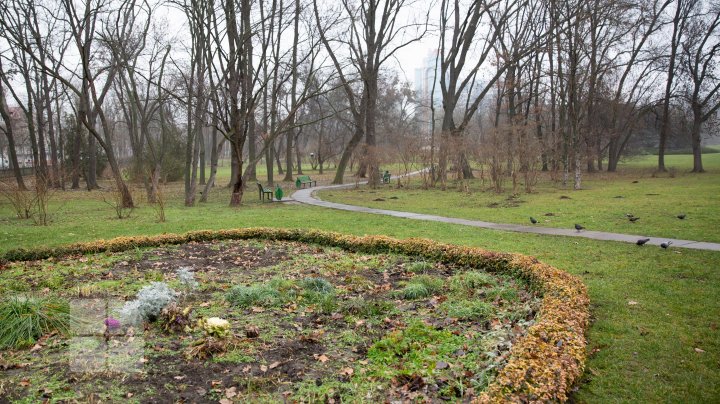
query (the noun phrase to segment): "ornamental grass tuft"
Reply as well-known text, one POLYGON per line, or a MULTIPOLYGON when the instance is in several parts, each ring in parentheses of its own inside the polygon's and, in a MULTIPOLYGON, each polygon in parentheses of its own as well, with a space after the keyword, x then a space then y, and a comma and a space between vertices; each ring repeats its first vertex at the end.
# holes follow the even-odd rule
POLYGON ((0 305, 0 349, 15 348, 23 348, 35 344, 40 337, 52 332, 58 332, 66 335, 70 333, 71 320, 70 309, 67 301, 54 298, 27 296, 15 296, 4 299, 0 305))

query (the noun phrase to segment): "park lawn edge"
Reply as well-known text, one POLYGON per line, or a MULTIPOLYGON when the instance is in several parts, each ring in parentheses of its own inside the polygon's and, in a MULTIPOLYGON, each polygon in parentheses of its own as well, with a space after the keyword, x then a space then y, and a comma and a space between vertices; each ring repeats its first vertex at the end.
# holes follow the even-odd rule
POLYGON ((418 238, 400 240, 384 236, 355 236, 316 230, 261 228, 239 228, 227 230, 207 230, 151 236, 120 237, 109 240, 72 244, 53 248, 21 249, 9 250, 0 257, 0 271, 7 262, 35 260, 85 254, 124 251, 135 248, 224 240, 260 239, 304 242, 336 247, 351 251, 374 253, 385 252, 419 256, 448 263, 453 263, 494 273, 504 273, 525 280, 542 294, 542 303, 534 325, 511 348, 508 362, 489 386, 475 401, 480 403, 501 402, 528 402, 567 401, 570 390, 583 373, 586 359, 586 333, 590 320, 588 290, 579 278, 525 255, 487 251, 479 248, 446 244, 418 238))

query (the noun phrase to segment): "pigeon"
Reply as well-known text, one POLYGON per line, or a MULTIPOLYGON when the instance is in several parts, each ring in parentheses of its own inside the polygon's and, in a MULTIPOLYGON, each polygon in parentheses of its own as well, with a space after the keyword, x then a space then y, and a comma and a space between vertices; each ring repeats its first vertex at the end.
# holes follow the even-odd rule
POLYGON ((639 239, 636 241, 636 245, 641 246, 642 246, 647 243, 650 239, 648 238, 644 238, 646 239, 639 239))
POLYGON ((629 221, 634 223, 635 222, 641 218, 637 217, 629 217, 629 221))
POLYGON ((533 224, 537 224, 538 222, 534 217, 530 217, 530 222, 533 224))
POLYGON ((635 216, 631 213, 627 213, 624 215, 628 218, 631 218, 635 216))
POLYGON ((669 247, 672 243, 672 241, 669 241, 661 243, 661 248, 666 249, 670 248, 669 247))
POLYGON ((677 215, 676 217, 681 220, 685 219, 686 218, 686 214, 684 213, 677 215))
POLYGON ((575 228, 578 232, 584 229, 585 229, 585 227, 579 224, 575 224, 574 226, 575 228))

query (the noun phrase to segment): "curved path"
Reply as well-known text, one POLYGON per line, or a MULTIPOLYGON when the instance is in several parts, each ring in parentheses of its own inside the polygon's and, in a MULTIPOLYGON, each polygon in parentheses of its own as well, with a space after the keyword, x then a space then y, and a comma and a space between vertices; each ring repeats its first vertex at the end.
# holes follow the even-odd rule
MULTIPOLYGON (((495 223, 482 221, 407 212, 372 208, 324 201, 315 197, 314 193, 321 190, 338 189, 353 187, 355 183, 349 184, 319 186, 298 190, 292 194, 292 199, 301 203, 328 208, 356 212, 384 215, 408 219, 430 221, 499 230, 559 236, 580 237, 598 240, 627 242, 635 244, 638 239, 649 237, 644 236, 585 230, 579 232, 571 229, 529 226, 524 225, 495 223)), ((659 246, 663 242, 671 241, 673 247, 678 247, 702 250, 720 251, 720 243, 715 243, 698 241, 674 239, 659 237, 651 237, 647 244, 659 246)), ((413 175, 419 172, 409 174, 413 175)))

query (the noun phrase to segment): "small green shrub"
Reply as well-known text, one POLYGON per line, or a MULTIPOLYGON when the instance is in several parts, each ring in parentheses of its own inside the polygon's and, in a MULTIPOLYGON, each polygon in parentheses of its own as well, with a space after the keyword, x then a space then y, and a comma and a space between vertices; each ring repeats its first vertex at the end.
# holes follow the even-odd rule
POLYGON ((439 292, 442 288, 444 283, 442 279, 435 277, 427 275, 420 275, 412 278, 410 282, 416 284, 423 284, 432 294, 439 292))
POLYGON ((313 292, 323 294, 329 294, 334 293, 334 287, 331 283, 326 280, 322 278, 304 278, 300 283, 301 287, 307 292, 313 292))
POLYGON ((70 331, 71 320, 69 304, 65 301, 53 298, 38 297, 15 296, 5 299, 0 305, 0 349, 13 348, 22 348, 34 344, 41 336, 54 331, 67 335, 70 331))
POLYGON ((251 286, 236 286, 230 289, 226 295, 226 300, 232 304, 243 308, 247 308, 253 306, 271 307, 280 304, 281 300, 278 291, 268 285, 255 284, 251 286))
POLYGON ((447 301, 442 304, 442 308, 446 311, 448 316, 462 320, 483 321, 492 317, 495 311, 493 306, 491 304, 477 300, 461 300, 459 301, 447 301))
POLYGON ((304 304, 315 305, 323 313, 329 314, 335 311, 338 306, 334 286, 326 280, 321 278, 306 278, 299 282, 303 290, 302 293, 302 301, 304 304))
POLYGON ((408 272, 417 273, 423 273, 428 271, 432 269, 433 267, 434 266, 430 263, 425 261, 417 261, 419 262, 414 262, 408 266, 407 270, 408 272))
POLYGON ((426 286, 422 284, 412 283, 408 283, 403 289, 399 291, 399 297, 404 299, 411 300, 425 298, 429 297, 432 295, 426 286))
POLYGON ((276 290, 281 294, 286 294, 293 293, 297 287, 296 282, 292 280, 281 278, 273 278, 268 282, 268 286, 276 290))
POLYGON ((452 276, 449 280, 450 290, 455 293, 468 295, 471 296, 478 290, 490 287, 494 287, 497 283, 496 279, 491 275, 484 272, 471 271, 452 276))
POLYGON ((405 287, 398 292, 399 297, 410 300, 429 297, 435 294, 441 290, 444 283, 442 279, 426 275, 419 275, 412 278, 405 286, 405 287))
POLYGON ((304 304, 312 305, 316 306, 318 310, 324 314, 328 314, 332 313, 336 310, 338 306, 336 296, 331 293, 310 292, 306 292, 302 294, 304 304))

